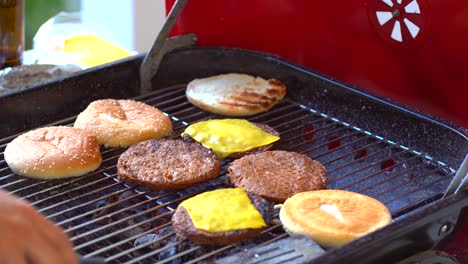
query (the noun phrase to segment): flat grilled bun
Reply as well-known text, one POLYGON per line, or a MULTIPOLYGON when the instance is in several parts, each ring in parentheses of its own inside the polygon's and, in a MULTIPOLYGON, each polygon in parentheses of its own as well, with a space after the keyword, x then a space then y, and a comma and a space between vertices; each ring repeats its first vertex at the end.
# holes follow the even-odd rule
POLYGON ((370 197, 357 193, 341 190, 321 190, 299 193, 286 200, 281 208, 279 216, 285 230, 292 235, 303 235, 309 237, 319 244, 325 247, 335 247, 343 245, 351 241, 383 227, 391 223, 392 219, 390 212, 382 203, 370 197))
POLYGON ((187 99, 194 105, 206 111, 227 116, 248 116, 269 110, 274 105, 286 95, 286 86, 281 82, 275 79, 266 80, 260 77, 254 77, 246 74, 230 73, 191 81, 188 85, 186 92, 187 99))
POLYGON ((164 137, 172 132, 172 123, 169 117, 157 109, 144 103, 131 100, 124 100, 105 99, 92 102, 84 111, 79 114, 75 122, 74 127, 81 128, 89 131, 96 135, 99 143, 107 147, 126 147, 145 140, 164 137))
POLYGON ((61 126, 55 127, 46 127, 33 130, 21 135, 8 144, 5 150, 4 156, 7 163, 11 170, 17 174, 34 178, 49 179, 55 179, 83 175, 98 168, 102 161, 98 142, 95 136, 88 132, 77 128, 61 126))

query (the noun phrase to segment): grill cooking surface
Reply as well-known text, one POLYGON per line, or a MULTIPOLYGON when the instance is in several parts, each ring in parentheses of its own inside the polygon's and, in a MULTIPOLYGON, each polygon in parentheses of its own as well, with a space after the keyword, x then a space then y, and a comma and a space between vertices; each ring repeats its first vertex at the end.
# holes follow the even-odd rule
MULTIPOLYGON (((116 179, 116 162, 123 149, 102 149, 103 163, 98 170, 82 177, 48 181, 30 179, 12 174, 3 158, 4 147, 13 137, 0 140, 0 187, 28 200, 44 214, 67 231, 79 253, 85 256, 104 256, 109 263, 151 263, 159 261, 170 263, 208 261, 236 253, 243 249, 270 243, 286 236, 278 220, 256 240, 223 247, 202 247, 177 238, 172 230, 170 219, 173 211, 182 200, 204 191, 230 186, 225 175, 227 162, 223 162, 222 176, 209 182, 180 191, 154 191, 139 186, 122 183, 116 179)), ((362 193, 378 199, 388 207, 396 221, 412 210, 441 197, 455 173, 443 163, 399 144, 358 128, 352 125, 296 103, 287 98, 269 111, 249 118, 250 121, 268 124, 281 133, 281 139, 276 148, 304 153, 322 163, 327 168, 329 180, 327 186, 332 189, 344 189, 362 193)), ((172 118, 174 126, 173 137, 178 137, 187 125, 202 120, 220 117, 199 110, 185 99, 185 86, 176 86, 159 90, 136 99, 157 107, 172 118)), ((74 116, 54 123, 53 125, 73 125, 74 116)), ((288 259, 300 260, 300 255, 288 259)))

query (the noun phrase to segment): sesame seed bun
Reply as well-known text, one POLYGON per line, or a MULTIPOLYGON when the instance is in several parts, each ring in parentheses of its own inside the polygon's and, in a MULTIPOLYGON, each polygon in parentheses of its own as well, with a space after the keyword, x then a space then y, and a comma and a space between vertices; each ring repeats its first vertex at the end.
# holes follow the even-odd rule
POLYGON ((286 200, 281 208, 279 216, 285 230, 292 235, 305 235, 324 247, 335 247, 340 246, 385 226, 391 223, 392 219, 391 214, 384 204, 370 197, 358 193, 341 190, 319 190, 299 193, 286 200))
POLYGON ((169 117, 159 110, 149 105, 139 102, 131 100, 124 100, 104 99, 92 102, 84 111, 79 114, 74 124, 74 127, 84 129, 93 133, 97 138, 99 143, 107 147, 126 147, 145 140, 164 137, 172 132, 172 123, 169 117))
POLYGON ((21 135, 8 144, 4 153, 4 157, 8 165, 14 173, 25 176, 44 179, 52 179, 79 176, 85 174, 98 168, 102 161, 98 142, 95 136, 88 132, 80 129, 69 127, 57 126, 36 129, 21 135))

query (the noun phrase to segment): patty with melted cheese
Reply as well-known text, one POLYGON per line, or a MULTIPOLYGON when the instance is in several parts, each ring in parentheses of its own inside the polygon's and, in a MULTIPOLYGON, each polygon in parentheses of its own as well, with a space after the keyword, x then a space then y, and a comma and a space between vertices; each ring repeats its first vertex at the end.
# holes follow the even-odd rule
POLYGON ((222 189, 201 194, 220 192, 225 192, 225 199, 215 199, 219 197, 211 197, 214 199, 199 199, 194 203, 186 205, 183 202, 177 209, 172 218, 172 225, 175 232, 178 236, 202 245, 226 245, 253 238, 259 235, 271 222, 273 218, 273 204, 254 194, 246 192, 239 187, 234 189, 222 189), (190 206, 200 210, 199 214, 207 215, 206 219, 214 219, 214 222, 204 222, 198 223, 192 219, 190 212, 190 208, 185 208, 190 206), (246 205, 246 201, 228 200, 233 197, 232 192, 237 192, 241 190, 244 191, 249 204, 246 205), (229 213, 223 213, 222 210, 234 210, 232 204, 237 202, 242 203, 232 213, 237 215, 237 219, 229 220, 229 213), (252 228, 245 227, 228 230, 230 226, 238 226, 239 222, 242 224, 252 225, 252 228), (256 211, 261 218, 263 225, 258 225, 255 213, 256 211), (225 230, 223 231, 210 231, 204 230, 207 226, 211 226, 215 230, 225 230), (254 212, 244 213, 244 210, 256 210, 254 212), (214 211, 216 215, 209 217, 214 211), (195 225, 202 225, 198 229, 195 225), (217 206, 219 210, 212 209, 217 206), (231 205, 226 206, 226 202, 231 205), (202 211, 206 208, 206 212, 202 211), (208 208, 207 204, 211 205, 208 208))
POLYGON ((198 122, 186 128, 182 135, 185 141, 192 139, 200 143, 204 146, 214 151, 219 160, 226 158, 237 159, 249 154, 261 153, 272 148, 274 143, 280 139, 280 133, 273 128, 265 124, 253 123, 243 119, 214 119, 206 121, 198 122))

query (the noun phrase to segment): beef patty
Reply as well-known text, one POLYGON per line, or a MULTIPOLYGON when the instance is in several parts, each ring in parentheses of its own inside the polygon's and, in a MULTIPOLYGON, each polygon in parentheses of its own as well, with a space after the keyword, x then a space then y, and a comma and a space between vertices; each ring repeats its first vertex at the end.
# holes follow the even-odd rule
MULTIPOLYGON (((193 223, 188 212, 185 208, 179 206, 173 215, 172 220, 172 225, 175 232, 178 236, 187 239, 199 244, 206 245, 226 245, 238 242, 242 240, 253 238, 260 234, 260 232, 266 228, 237 230, 222 232, 207 232, 196 228, 193 223)), ((270 224, 273 218, 273 204, 258 196, 251 193, 246 193, 254 206, 261 214, 267 226, 270 224)))
POLYGON ((305 155, 293 152, 283 151, 267 151, 262 153, 249 155, 237 160, 231 162, 228 168, 228 175, 231 182, 237 187, 244 188, 249 192, 259 195, 268 200, 276 202, 283 202, 288 198, 297 193, 307 191, 322 189, 326 187, 327 176, 325 167, 317 161, 311 159, 305 155))
POLYGON ((179 189, 188 187, 217 177, 220 171, 220 163, 217 159, 213 151, 204 147, 200 144, 196 142, 185 142, 181 140, 169 139, 156 139, 138 143, 132 146, 123 153, 119 158, 117 166, 118 174, 119 179, 140 184, 155 189, 179 189))

